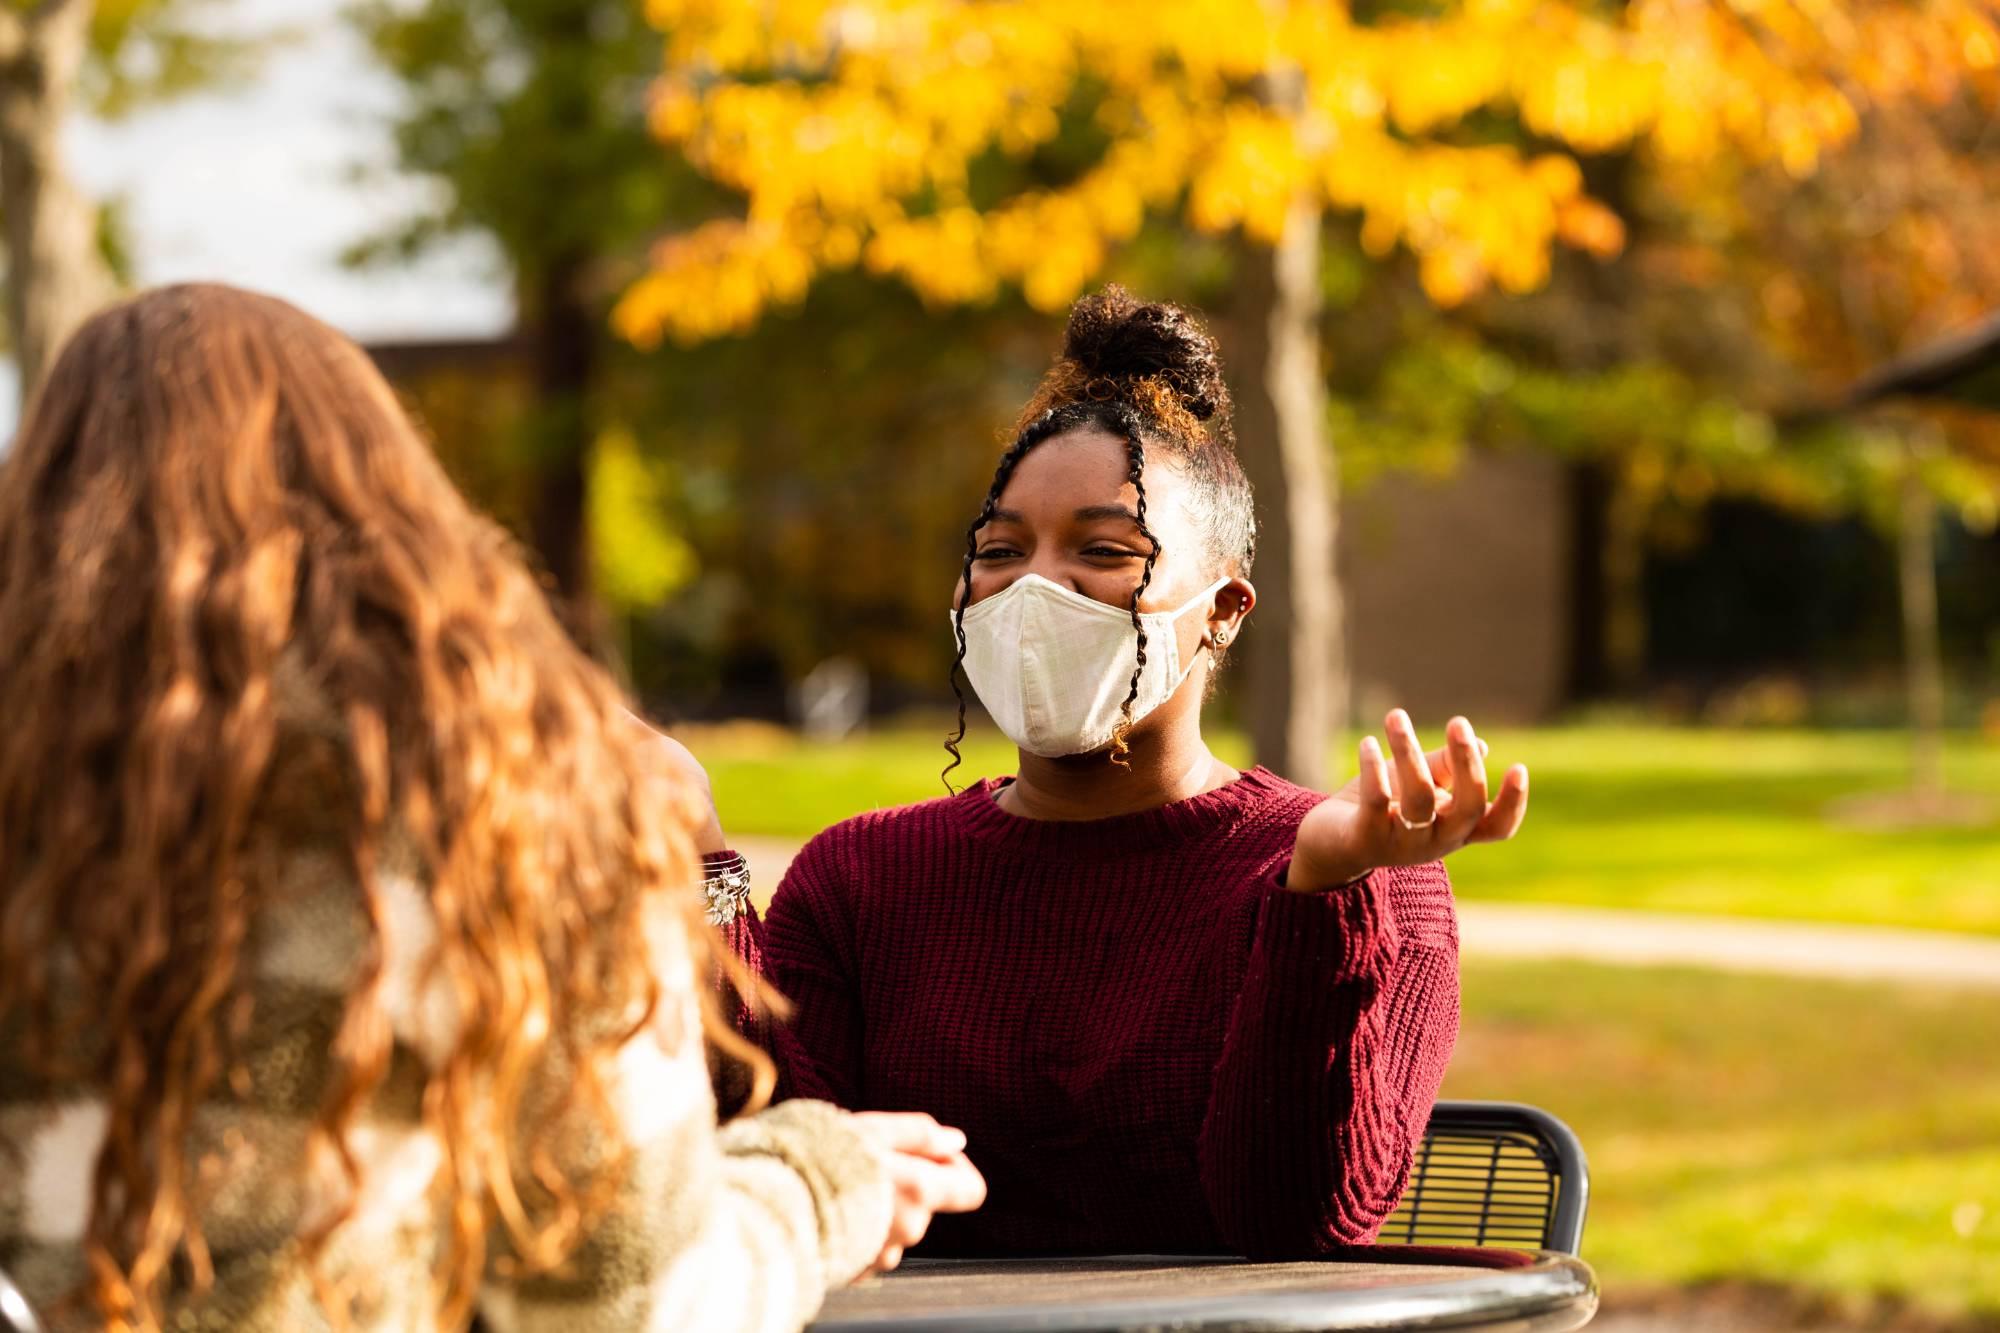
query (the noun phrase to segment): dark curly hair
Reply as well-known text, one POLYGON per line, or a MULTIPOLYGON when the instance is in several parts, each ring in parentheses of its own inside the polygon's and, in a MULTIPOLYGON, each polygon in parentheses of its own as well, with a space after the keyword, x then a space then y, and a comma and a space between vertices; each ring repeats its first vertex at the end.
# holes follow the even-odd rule
POLYGON ((1248 576, 1256 554, 1253 494, 1235 453, 1232 404, 1215 341, 1192 313, 1171 303, 1143 302, 1114 284, 1075 303, 1070 312, 1062 350, 1021 413, 977 517, 970 525, 954 622, 957 649, 950 680, 958 705, 957 730, 945 743, 951 758, 944 779, 961 763, 959 745, 966 733, 966 701, 960 681, 966 646, 963 624, 979 531, 990 521, 1019 461, 1041 441, 1079 429, 1099 428, 1126 441, 1140 533, 1151 547, 1130 607, 1137 641, 1137 659, 1121 722, 1112 739, 1114 763, 1124 761, 1131 708, 1146 659, 1147 639, 1138 608, 1162 548, 1146 523, 1145 459, 1149 445, 1190 482, 1190 500, 1211 567, 1221 574, 1248 576))

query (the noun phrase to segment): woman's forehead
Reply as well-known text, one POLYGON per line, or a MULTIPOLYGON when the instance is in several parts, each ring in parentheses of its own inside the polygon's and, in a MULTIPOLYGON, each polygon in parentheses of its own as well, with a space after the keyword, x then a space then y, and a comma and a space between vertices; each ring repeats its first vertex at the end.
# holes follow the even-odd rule
MULTIPOLYGON (((1030 521, 1066 517, 1079 508, 1135 502, 1138 489, 1130 481, 1131 460, 1129 443, 1122 437, 1093 426, 1053 436, 1030 450, 1017 465, 998 499, 999 507, 1015 511, 1030 521)), ((1158 532, 1162 523, 1179 523, 1186 484, 1177 469, 1165 465, 1159 450, 1147 447, 1143 478, 1149 526, 1158 532)))

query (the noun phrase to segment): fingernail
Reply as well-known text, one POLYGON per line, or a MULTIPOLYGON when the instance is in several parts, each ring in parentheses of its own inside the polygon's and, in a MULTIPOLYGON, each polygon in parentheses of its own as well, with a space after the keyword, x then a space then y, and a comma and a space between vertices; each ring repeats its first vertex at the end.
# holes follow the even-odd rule
POLYGON ((1482 739, 1477 741, 1479 753, 1483 757, 1487 756, 1490 752, 1490 745, 1482 739))

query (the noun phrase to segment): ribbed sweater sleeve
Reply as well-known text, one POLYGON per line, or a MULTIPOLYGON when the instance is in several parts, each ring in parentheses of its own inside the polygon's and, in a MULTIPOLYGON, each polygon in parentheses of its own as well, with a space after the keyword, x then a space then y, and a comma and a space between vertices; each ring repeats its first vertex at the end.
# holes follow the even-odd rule
MULTIPOLYGON (((592 1333, 596 1330, 712 1330, 716 1333, 790 1333, 812 1318, 827 1290, 848 1283, 876 1256, 888 1229, 892 1202, 883 1155, 848 1115, 819 1101, 793 1101, 717 1128, 691 962, 678 921, 656 916, 646 929, 662 991, 653 1021, 622 1048, 608 1074, 607 1096, 627 1160, 605 1214, 556 1272, 516 1279, 502 1232, 480 1311, 495 1333, 592 1333)), ((588 1164, 606 1151, 588 1121, 555 1120, 540 1144, 562 1165, 588 1164)), ((535 1105, 560 1102, 574 1074, 566 1065, 554 1061, 539 1071, 527 1097, 535 1105)))
POLYGON ((1288 892, 1274 875, 1263 883, 1250 959, 1218 1064, 1200 1142, 1201 1183, 1224 1243, 1253 1258, 1309 1255, 1372 1239, 1400 1196, 1455 1040, 1458 1006, 1455 930, 1444 869, 1436 865, 1375 872, 1360 882, 1321 894, 1288 892))
POLYGON ((856 970, 851 919, 838 890, 842 874, 834 835, 824 834, 805 845, 782 879, 761 929, 766 946, 767 975, 791 1005, 792 1017, 770 1049, 780 1060, 786 1094, 828 1101, 851 1109, 863 1109, 862 1034, 862 986, 856 970))

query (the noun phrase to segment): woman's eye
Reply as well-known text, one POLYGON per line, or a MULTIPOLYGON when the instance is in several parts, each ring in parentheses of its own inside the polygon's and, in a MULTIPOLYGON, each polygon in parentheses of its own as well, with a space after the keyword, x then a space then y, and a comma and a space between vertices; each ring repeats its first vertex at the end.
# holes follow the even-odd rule
POLYGON ((989 561, 1019 557, 1020 552, 1012 548, 996 546, 980 549, 975 555, 975 561, 989 561))
POLYGON ((1083 553, 1087 556, 1102 558, 1136 558, 1138 553, 1126 549, 1104 546, 1093 546, 1085 549, 1083 553))

